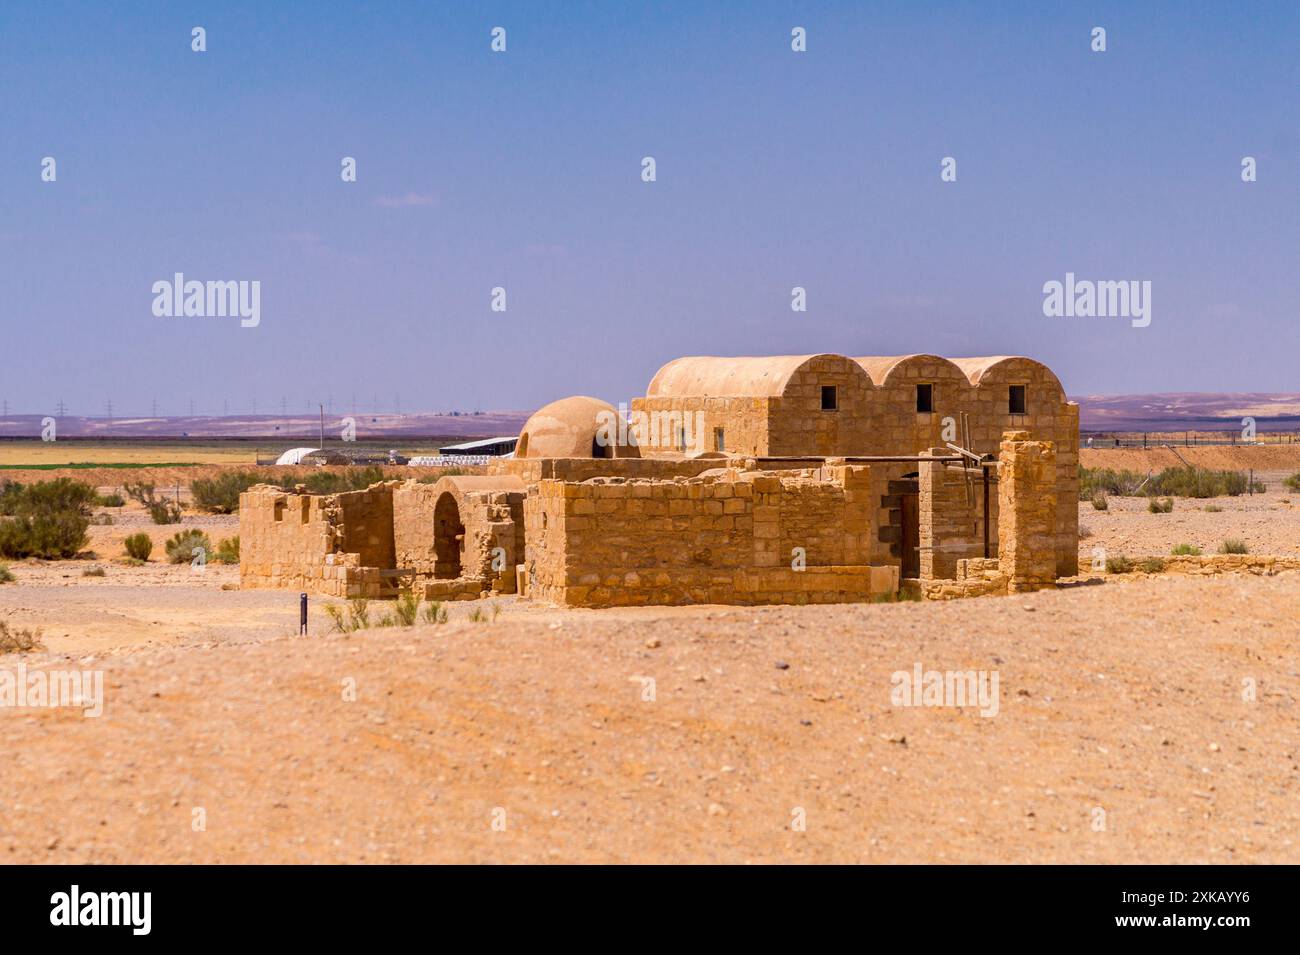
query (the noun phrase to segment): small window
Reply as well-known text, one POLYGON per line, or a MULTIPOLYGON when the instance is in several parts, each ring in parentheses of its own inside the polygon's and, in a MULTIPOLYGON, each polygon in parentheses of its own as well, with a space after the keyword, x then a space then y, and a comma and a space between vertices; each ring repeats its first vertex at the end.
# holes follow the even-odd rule
POLYGON ((837 410, 837 386, 821 386, 821 410, 832 411, 837 410))
POLYGON ((933 413, 933 384, 918 384, 916 387, 916 411, 919 413, 933 413))
POLYGON ((277 501, 274 505, 274 519, 277 523, 283 521, 285 506, 285 502, 281 501, 277 501))
POLYGON ((1015 415, 1020 415, 1027 414, 1027 398, 1026 393, 1027 389, 1027 385, 1011 385, 1009 391, 1009 413, 1015 415))
POLYGON ((677 433, 677 447, 680 452, 684 452, 687 450, 686 431, 684 427, 679 427, 677 433))
POLYGON ((714 450, 718 452, 725 452, 725 436, 723 428, 715 428, 713 433, 714 435, 714 450))
POLYGON ((301 524, 307 524, 310 520, 310 512, 311 498, 304 496, 301 502, 301 524))

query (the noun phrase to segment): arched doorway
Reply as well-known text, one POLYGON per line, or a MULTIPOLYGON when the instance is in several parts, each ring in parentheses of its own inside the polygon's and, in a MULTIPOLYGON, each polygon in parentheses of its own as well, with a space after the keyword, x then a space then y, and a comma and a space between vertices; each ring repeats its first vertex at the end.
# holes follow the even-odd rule
POLYGON ((465 529, 459 514, 459 509, 454 495, 448 491, 441 494, 436 503, 434 514, 435 531, 434 552, 435 559, 434 574, 435 579, 455 579, 461 577, 461 553, 465 529))

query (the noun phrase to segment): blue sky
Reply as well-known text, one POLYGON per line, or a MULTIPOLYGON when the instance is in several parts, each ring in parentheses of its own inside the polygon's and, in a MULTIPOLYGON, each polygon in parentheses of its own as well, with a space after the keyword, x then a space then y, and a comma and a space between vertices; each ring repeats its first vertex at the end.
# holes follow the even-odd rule
POLYGON ((169 411, 297 410, 332 396, 335 408, 390 409, 526 409, 573 392, 619 401, 641 393, 660 364, 680 354, 1026 354, 1050 363, 1072 394, 1162 391, 1299 390, 1300 76, 1300 4, 1056 3, 26 3, 0 4, 0 301, 7 345, 0 390, 12 410, 49 411, 61 397, 72 413, 169 411), (230 318, 155 318, 151 285, 178 272, 191 279, 261 281, 261 325, 247 330, 230 318), (1152 322, 1044 317, 1042 285, 1070 271, 1085 279, 1152 281, 1152 322), (1257 157, 1258 182, 1241 182, 1241 157, 1257 157), (790 51, 791 27, 807 28, 808 52, 790 51), (808 312, 791 312, 790 289, 807 288, 808 312), (358 182, 340 180, 341 157, 357 158, 358 182), (940 182, 942 157, 957 158, 958 181, 940 182), (191 27, 206 28, 208 52, 190 51, 191 27), (507 52, 490 52, 492 27, 507 28, 507 52), (656 157, 658 181, 641 182, 641 157, 656 157), (1107 52, 1090 51, 1092 27, 1107 28, 1107 52), (507 312, 489 310, 492 287, 507 289, 507 312), (42 157, 56 157, 58 181, 41 182, 42 157))

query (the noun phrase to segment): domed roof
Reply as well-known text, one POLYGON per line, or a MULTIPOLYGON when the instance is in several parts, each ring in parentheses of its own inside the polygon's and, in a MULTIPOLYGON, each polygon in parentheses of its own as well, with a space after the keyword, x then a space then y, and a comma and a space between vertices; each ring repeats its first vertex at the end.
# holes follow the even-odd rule
POLYGON ((779 397, 784 395, 793 377, 803 366, 817 358, 831 358, 851 364, 851 360, 837 355, 800 355, 795 356, 741 357, 722 357, 702 356, 678 358, 662 366, 652 379, 647 390, 647 396, 706 396, 779 397))
MULTIPOLYGON (((639 450, 635 444, 618 445, 618 412, 612 405, 599 399, 586 396, 572 396, 547 404, 530 416, 523 427, 515 452, 515 458, 549 458, 640 457, 639 450), (612 438, 612 443, 604 440, 605 436, 612 438)), ((626 428, 625 433, 630 435, 632 429, 626 428)))

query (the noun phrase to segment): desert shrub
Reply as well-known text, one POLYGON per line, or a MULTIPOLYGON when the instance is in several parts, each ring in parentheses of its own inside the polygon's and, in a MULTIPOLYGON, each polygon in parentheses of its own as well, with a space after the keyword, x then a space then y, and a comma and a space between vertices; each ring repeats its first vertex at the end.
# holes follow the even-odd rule
POLYGON ((1186 543, 1181 543, 1171 548, 1171 555, 1176 556, 1200 556, 1202 552, 1200 548, 1186 543))
POLYGON ((150 536, 143 531, 129 536, 124 541, 125 553, 131 558, 141 561, 147 561, 152 550, 153 545, 150 536))
POLYGON ((10 518, 0 522, 0 555, 15 558, 36 557, 48 559, 73 557, 87 541, 86 531, 90 524, 92 506, 96 495, 89 485, 66 478, 5 490, 9 497, 5 505, 13 510, 10 518))
POLYGON ((237 535, 221 540, 217 545, 214 558, 217 562, 225 564, 238 564, 240 560, 240 537, 237 535))
POLYGON ((481 607, 475 607, 468 615, 467 619, 471 622, 478 623, 486 622, 487 619, 481 607))
POLYGON ((16 579, 6 564, 0 563, 0 584, 14 582, 16 579))
POLYGON ((1204 506, 1203 510, 1208 513, 1218 513, 1222 512, 1222 508, 1216 505, 1211 504, 1204 506))
POLYGON ((1222 496, 1237 496, 1252 490, 1257 493, 1263 492, 1265 488, 1261 482, 1251 483, 1247 475, 1241 472, 1226 470, 1214 470, 1199 468, 1167 468, 1154 477, 1142 491, 1151 495, 1198 498, 1210 498, 1222 496))
POLYGON ((1143 560, 1139 566, 1142 571, 1149 574, 1154 574, 1161 573, 1165 567, 1165 561, 1159 557, 1150 557, 1143 560))
POLYGON ((201 550, 206 561, 206 555, 212 552, 212 546, 208 537, 203 531, 196 529, 190 529, 176 534, 165 543, 165 550, 170 563, 179 564, 191 562, 201 550))
POLYGON ((1145 476, 1137 472, 1126 470, 1117 471, 1109 468, 1086 468, 1079 466, 1080 500, 1092 500, 1097 492, 1122 496, 1133 495, 1145 476))
POLYGON ((446 609, 440 601, 432 601, 424 606, 422 615, 425 622, 431 624, 442 624, 447 622, 448 618, 448 613, 446 609))
POLYGON ((43 648, 40 631, 36 630, 11 628, 4 620, 0 620, 0 653, 27 652, 43 648))
POLYGON ((1134 568, 1133 562, 1124 555, 1119 555, 1106 559, 1106 569, 1109 574, 1124 574, 1132 572, 1134 568))
POLYGON ((347 632, 347 623, 343 610, 340 606, 332 604, 325 604, 325 611, 330 618, 337 632, 347 632))
POLYGON ((239 507, 239 497, 242 492, 259 483, 271 483, 269 478, 256 472, 246 471, 233 471, 222 473, 211 479, 196 479, 191 482, 190 489, 193 502, 196 507, 209 512, 227 514, 237 511, 239 507))
POLYGON ((1286 489, 1300 492, 1300 471, 1283 479, 1282 483, 1286 489))
POLYGON ((1248 554, 1248 548, 1246 542, 1240 539, 1227 539, 1222 542, 1219 549, 1219 553, 1224 554, 1248 554))
POLYGON ((97 526, 110 526, 115 523, 112 515, 105 513, 95 514, 91 519, 91 524, 97 526))
POLYGON ((397 619, 402 626, 413 626, 417 620, 420 598, 412 590, 405 590, 399 596, 395 608, 397 619))
POLYGON ((369 611, 369 599, 357 597, 349 600, 349 625, 352 630, 364 629, 370 626, 369 611))
POLYGON ((1157 514, 1173 512, 1174 502, 1172 498, 1161 498, 1153 497, 1148 500, 1148 511, 1157 514))
POLYGON ((125 506, 125 500, 120 494, 114 493, 106 495, 98 495, 96 502, 97 506, 102 507, 114 507, 119 508, 125 506))
POLYGON ((1091 504, 1094 509, 1100 511, 1107 511, 1109 505, 1108 498, 1105 492, 1101 490, 1095 490, 1090 499, 1091 504))
POLYGON ((1092 534, 1090 527, 1080 524, 1078 528, 1078 536, 1080 540, 1091 538, 1092 534))
POLYGON ((105 577, 106 573, 105 569, 101 567, 95 566, 83 570, 82 575, 84 577, 105 577))
POLYGON ((128 497, 139 502, 146 507, 154 523, 162 525, 180 523, 181 519, 181 507, 176 501, 156 497, 155 484, 140 482, 124 484, 124 490, 128 497))
POLYGON ((0 483, 0 516, 13 516, 16 512, 18 502, 22 497, 23 484, 7 479, 0 483))
POLYGON ((349 467, 340 472, 321 471, 309 474, 302 480, 290 476, 278 482, 283 490, 292 491, 297 484, 303 484, 309 494, 329 494, 355 490, 363 490, 374 484, 384 480, 383 470, 378 466, 368 466, 361 468, 349 467))

